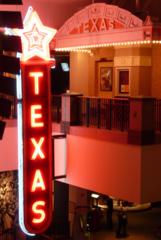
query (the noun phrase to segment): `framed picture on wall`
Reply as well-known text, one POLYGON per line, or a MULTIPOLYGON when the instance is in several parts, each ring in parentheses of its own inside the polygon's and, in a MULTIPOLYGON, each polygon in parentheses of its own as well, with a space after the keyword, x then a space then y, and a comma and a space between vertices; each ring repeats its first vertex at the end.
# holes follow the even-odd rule
POLYGON ((100 91, 112 91, 112 74, 113 68, 111 67, 105 67, 101 66, 100 69, 100 91))
POLYGON ((129 70, 127 69, 120 69, 119 72, 119 94, 128 94, 129 92, 129 70))

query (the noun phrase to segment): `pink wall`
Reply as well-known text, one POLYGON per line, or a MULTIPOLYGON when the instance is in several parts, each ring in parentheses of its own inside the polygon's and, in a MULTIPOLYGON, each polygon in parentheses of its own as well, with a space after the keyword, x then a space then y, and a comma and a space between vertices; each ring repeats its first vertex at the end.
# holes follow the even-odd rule
POLYGON ((91 4, 91 0, 74 0, 70 1, 66 0, 22 0, 23 4, 22 6, 20 5, 1 5, 1 10, 12 11, 21 11, 22 13, 23 19, 26 14, 28 7, 31 6, 37 11, 44 25, 58 29, 63 25, 65 21, 69 19, 73 14, 88 5, 91 4))
POLYGON ((4 139, 0 140, 0 171, 15 170, 18 168, 18 156, 17 149, 18 151, 17 138, 17 125, 16 121, 12 120, 11 120, 7 122, 7 125, 4 132, 3 138, 4 139))
POLYGON ((73 1, 55 0, 23 0, 23 5, 22 12, 24 17, 29 6, 32 6, 38 13, 44 25, 58 29, 59 28, 63 25, 65 21, 69 18, 76 12, 81 9, 85 7, 86 5, 91 4, 91 1, 89 0, 77 0, 73 1))
MULTIPOLYGON (((161 198, 161 184, 160 186, 161 176, 160 172, 161 166, 160 158, 161 154, 161 145, 159 144, 143 146, 137 146, 128 144, 124 141, 114 142, 111 138, 107 137, 101 138, 100 134, 91 135, 91 131, 83 137, 83 136, 79 130, 76 135, 67 135, 67 177, 64 181, 72 185, 106 194, 108 194, 118 198, 129 200, 129 201, 140 202, 159 201, 161 198)), ((0 171, 14 170, 18 168, 18 156, 17 149, 18 151, 17 138, 17 128, 15 119, 7 122, 3 138, 0 142, 0 171)), ((59 149, 60 153, 62 151, 60 147, 59 149)), ((64 164, 62 164, 63 169, 64 171, 64 164)), ((114 134, 112 130, 111 135, 114 134)), ((85 130, 81 131, 85 133, 85 130)))
POLYGON ((99 140, 69 135, 67 139, 67 182, 74 185, 91 190, 114 196, 120 198, 130 200, 128 201, 140 202, 141 192, 140 188, 141 184, 141 148, 138 146, 134 146, 130 145, 113 143, 99 140))
POLYGON ((73 185, 109 195, 118 198, 124 199, 135 202, 142 203, 161 201, 161 184, 160 186, 161 176, 160 172, 161 166, 161 162, 160 158, 161 154, 161 144, 148 145, 144 146, 134 145, 112 142, 101 140, 99 138, 95 139, 91 136, 82 137, 73 135, 69 135, 67 139, 67 177, 66 182, 73 185))

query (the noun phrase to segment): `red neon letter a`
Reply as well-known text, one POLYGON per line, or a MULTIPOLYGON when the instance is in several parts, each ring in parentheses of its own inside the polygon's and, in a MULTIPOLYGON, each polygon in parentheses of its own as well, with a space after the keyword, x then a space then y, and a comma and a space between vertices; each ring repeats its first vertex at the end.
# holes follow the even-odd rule
POLYGON ((35 173, 34 178, 32 185, 31 192, 35 192, 37 189, 41 189, 43 191, 46 189, 43 179, 42 175, 40 170, 37 169, 35 173))

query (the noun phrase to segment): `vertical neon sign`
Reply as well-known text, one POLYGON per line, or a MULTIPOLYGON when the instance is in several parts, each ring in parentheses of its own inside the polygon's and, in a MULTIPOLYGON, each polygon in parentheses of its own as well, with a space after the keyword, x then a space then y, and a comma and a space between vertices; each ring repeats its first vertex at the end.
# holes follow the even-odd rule
POLYGON ((24 29, 21 33, 23 51, 21 64, 22 74, 22 83, 19 79, 18 90, 18 111, 19 159, 19 221, 22 229, 26 234, 31 235, 43 232, 49 225, 51 220, 52 206, 52 171, 51 136, 50 93, 50 68, 51 64, 49 50, 49 43, 55 34, 56 30, 43 26, 37 13, 30 8, 24 22, 24 29))

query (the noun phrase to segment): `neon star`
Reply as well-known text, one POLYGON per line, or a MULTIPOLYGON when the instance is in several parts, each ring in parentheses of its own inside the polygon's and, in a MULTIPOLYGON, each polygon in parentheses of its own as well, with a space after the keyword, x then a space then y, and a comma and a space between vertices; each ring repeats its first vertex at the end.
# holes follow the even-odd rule
POLYGON ((32 30, 29 32, 25 32, 24 34, 26 38, 27 38, 29 42, 29 47, 28 45, 29 49, 27 50, 31 50, 30 49, 35 47, 36 48, 41 49, 43 42, 44 37, 45 39, 46 34, 44 33, 39 32, 39 31, 36 25, 34 25, 32 30))
POLYGON ((56 30, 45 26, 42 23, 36 11, 35 11, 30 7, 28 11, 24 20, 24 28, 21 32, 22 47, 23 49, 22 57, 21 61, 26 61, 35 56, 39 57, 45 60, 50 60, 50 55, 49 44, 50 42, 53 38, 56 33, 56 30))

